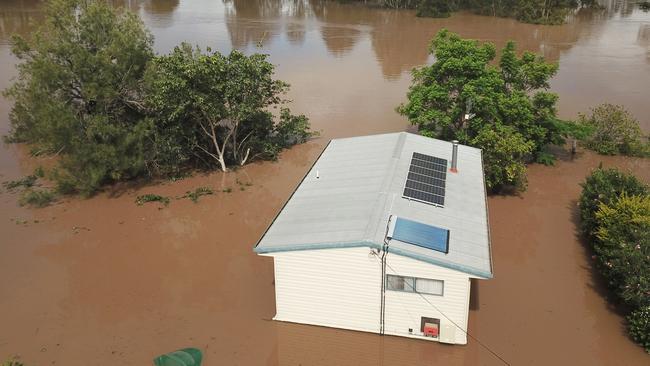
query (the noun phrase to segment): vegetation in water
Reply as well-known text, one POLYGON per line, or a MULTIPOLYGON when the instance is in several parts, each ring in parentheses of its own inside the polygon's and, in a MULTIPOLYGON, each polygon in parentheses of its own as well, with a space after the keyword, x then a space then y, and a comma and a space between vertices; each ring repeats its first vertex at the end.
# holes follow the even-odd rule
POLYGON ((12 357, 3 362, 0 366, 24 366, 24 364, 14 357, 12 357))
POLYGON ((137 205, 142 205, 146 203, 153 202, 159 202, 163 204, 164 206, 168 206, 170 202, 170 198, 168 197, 155 194, 144 194, 146 195, 141 195, 137 196, 135 201, 137 205))
POLYGON ((601 154, 612 155, 618 154, 634 156, 650 156, 650 143, 645 135, 644 137, 638 121, 621 105, 603 104, 592 109, 591 114, 581 114, 577 123, 583 126, 589 131, 583 140, 587 147, 601 154))
POLYGON ((191 168, 226 170, 229 165, 241 165, 256 159, 275 159, 283 148, 305 141, 313 135, 306 116, 292 114, 284 106, 288 83, 273 79, 274 67, 262 54, 247 56, 237 50, 226 56, 210 50, 202 51, 183 43, 170 54, 156 56, 153 51, 153 37, 136 15, 124 9, 115 9, 102 0, 54 0, 47 3, 44 23, 28 40, 18 36, 13 37, 12 53, 20 60, 17 80, 4 94, 15 102, 11 112, 10 141, 31 143, 38 151, 60 154, 60 166, 51 174, 62 192, 90 195, 106 184, 142 177, 175 176, 191 168), (282 108, 276 116, 267 110, 276 107, 282 108))
POLYGON ((30 188, 34 186, 37 180, 37 176, 35 175, 29 175, 20 179, 9 181, 3 182, 3 187, 8 190, 14 190, 20 188, 30 188))
POLYGON ((594 258, 598 270, 602 273, 611 289, 630 312, 628 316, 630 335, 650 353, 650 341, 649 337, 650 321, 649 311, 650 299, 650 188, 630 175, 624 174, 614 169, 605 169, 599 168, 590 175, 583 184, 583 190, 580 200, 581 226, 582 232, 595 253, 594 258))
MULTIPOLYGON (((594 0, 474 0, 369 0, 356 0, 358 2, 396 9, 415 9, 418 17, 449 17, 454 11, 468 10, 478 14, 513 18, 525 23, 544 24, 563 24, 568 14, 575 9, 590 7, 598 7, 598 3, 594 0)), ((350 2, 354 0, 344 0, 340 2, 350 2)))
POLYGON ((188 191, 184 197, 189 198, 192 202, 197 203, 200 197, 202 196, 209 195, 213 195, 214 193, 213 189, 209 187, 199 187, 192 191, 188 191))
POLYGON ((49 205, 56 200, 56 193, 50 190, 46 189, 30 189, 23 190, 19 199, 19 205, 24 206, 29 206, 41 208, 49 205))
POLYGON ((561 144, 569 130, 567 123, 558 119, 556 113, 557 95, 548 91, 550 78, 556 73, 558 65, 546 62, 542 57, 526 51, 519 57, 513 42, 508 42, 502 51, 497 65, 492 64, 497 54, 494 44, 465 39, 446 30, 441 30, 431 42, 430 51, 435 57, 435 63, 414 70, 412 84, 407 95, 408 101, 396 109, 417 126, 423 135, 446 140, 458 139, 461 143, 482 148, 487 187, 492 191, 513 187, 523 190, 526 186, 525 163, 539 159, 549 163, 549 155, 544 152, 548 144, 561 144))

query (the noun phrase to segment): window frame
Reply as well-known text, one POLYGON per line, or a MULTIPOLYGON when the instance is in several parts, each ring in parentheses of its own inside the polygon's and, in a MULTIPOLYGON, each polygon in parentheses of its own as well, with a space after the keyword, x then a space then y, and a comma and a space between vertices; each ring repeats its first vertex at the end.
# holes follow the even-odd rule
POLYGON ((386 290, 391 291, 407 293, 415 293, 424 295, 439 296, 443 297, 445 290, 445 281, 439 279, 425 278, 409 276, 394 275, 390 274, 386 274, 386 290), (442 286, 442 290, 439 294, 426 292, 417 291, 417 280, 421 280, 436 281, 441 282, 442 286), (411 279, 413 282, 413 289, 393 289, 388 286, 389 282, 388 277, 393 277, 402 278, 406 285, 406 279, 411 279))

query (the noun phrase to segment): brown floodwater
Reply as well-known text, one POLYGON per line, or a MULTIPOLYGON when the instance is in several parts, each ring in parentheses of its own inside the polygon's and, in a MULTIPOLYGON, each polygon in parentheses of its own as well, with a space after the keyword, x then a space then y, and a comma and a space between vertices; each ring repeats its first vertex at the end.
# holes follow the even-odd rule
MULTIPOLYGON (((281 78, 292 83, 293 110, 307 114, 322 137, 284 153, 278 162, 254 163, 234 173, 200 175, 177 182, 166 182, 136 187, 114 187, 89 200, 69 198, 43 210, 18 207, 16 193, 0 192, 0 360, 17 353, 29 365, 150 365, 154 355, 193 345, 205 351, 205 365, 498 365, 502 362, 471 338, 467 346, 449 346, 423 341, 270 321, 275 313, 272 260, 254 255, 252 247, 330 138, 405 130, 409 124, 393 110, 405 98, 411 68, 431 61, 426 52, 427 41, 441 28, 448 28, 462 35, 501 44, 513 38, 522 49, 538 52, 561 65, 551 87, 560 94, 559 115, 570 118, 602 101, 623 104, 636 115, 646 131, 650 131, 650 14, 639 10, 633 2, 608 2, 603 12, 583 11, 571 16, 567 25, 551 27, 521 24, 511 20, 458 13, 447 19, 419 19, 408 11, 390 11, 318 1, 213 0, 113 0, 139 14, 156 37, 156 51, 166 52, 183 40, 225 52, 232 48, 269 54, 281 78), (135 196, 147 192, 179 197, 188 190, 207 185, 219 190, 231 187, 233 192, 204 197, 196 204, 186 199, 172 201, 168 208, 134 205, 135 196)), ((648 365, 650 357, 627 338, 623 316, 610 306, 601 280, 593 270, 590 255, 577 236, 576 202, 584 176, 600 164, 621 167, 650 182, 650 160, 604 157, 583 151, 573 160, 563 156, 554 167, 530 166, 528 191, 518 197, 491 197, 489 203, 495 272, 494 280, 477 282, 472 293, 469 333, 513 365, 578 364, 609 365, 648 365)), ((29 35, 43 16, 39 1, 0 1, 0 88, 6 88, 15 74, 14 60, 9 51, 9 34, 29 35)), ((0 181, 28 175, 37 165, 52 165, 51 158, 30 158, 26 146, 0 145, 0 181)), ((7 134, 10 103, 0 98, 0 133, 7 134)))

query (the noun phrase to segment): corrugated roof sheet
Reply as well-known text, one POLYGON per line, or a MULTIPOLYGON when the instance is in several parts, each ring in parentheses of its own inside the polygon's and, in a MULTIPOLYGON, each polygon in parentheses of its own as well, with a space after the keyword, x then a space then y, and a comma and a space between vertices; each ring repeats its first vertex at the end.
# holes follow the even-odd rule
POLYGON ((408 199, 402 196, 413 152, 435 156, 451 161, 452 143, 403 132, 332 140, 258 243, 254 250, 258 253, 363 246, 381 248, 385 237, 390 216, 398 217, 450 230, 448 254, 392 239, 388 251, 484 278, 492 278, 492 271, 488 222, 481 153, 480 149, 459 145, 458 158, 458 173, 447 173, 445 206, 441 207, 408 199))

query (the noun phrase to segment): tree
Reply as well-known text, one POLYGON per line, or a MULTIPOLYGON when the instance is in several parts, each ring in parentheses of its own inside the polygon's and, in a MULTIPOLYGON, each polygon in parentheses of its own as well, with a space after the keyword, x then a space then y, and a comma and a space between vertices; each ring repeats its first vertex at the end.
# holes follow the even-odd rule
POLYGON ((488 190, 493 191, 506 187, 513 187, 519 190, 523 190, 527 187, 526 167, 522 160, 530 154, 533 147, 533 143, 525 139, 511 127, 505 126, 498 125, 484 127, 475 138, 471 141, 472 145, 482 149, 483 153, 483 162, 485 173, 485 179, 488 190))
POLYGON ((585 138, 585 145, 601 154, 612 155, 616 154, 633 155, 642 155, 647 154, 648 147, 638 122, 622 105, 602 104, 592 109, 591 115, 579 114, 578 124, 587 127, 591 133, 585 138))
MULTIPOLYGON (((408 101, 396 110, 406 116, 412 124, 417 125, 421 133, 428 136, 448 140, 455 139, 471 145, 486 141, 483 137, 488 134, 498 138, 522 139, 523 144, 519 144, 513 156, 522 165, 530 158, 539 158, 547 144, 557 144, 563 141, 563 122, 556 117, 557 94, 547 92, 550 78, 557 72, 557 65, 546 63, 543 58, 526 51, 521 57, 517 57, 515 44, 509 41, 502 51, 498 66, 491 64, 496 56, 495 46, 490 43, 479 44, 476 40, 467 40, 442 29, 432 41, 430 51, 436 58, 432 65, 413 70, 413 82, 407 95, 408 101), (498 135, 494 131, 508 131, 506 136, 498 135), (477 139, 480 134, 485 135, 477 139)), ((524 188, 524 183, 506 179, 493 182, 493 187, 514 184, 524 188)), ((486 173, 496 179, 502 179, 507 175, 486 173)), ((506 150, 502 150, 497 154, 486 150, 483 155, 490 156, 501 154, 506 150)), ((485 144, 485 148, 495 148, 503 144, 485 144)), ((498 167, 489 163, 487 169, 498 167)), ((516 174, 517 179, 523 179, 522 174, 516 174)))
POLYGON ((274 66, 266 61, 266 55, 256 54, 247 56, 238 51, 233 51, 227 56, 209 50, 205 53, 187 44, 175 48, 170 55, 157 57, 147 73, 147 105, 152 110, 160 124, 157 128, 162 144, 162 150, 179 151, 191 151, 193 155, 214 162, 222 171, 226 171, 229 164, 242 165, 256 157, 275 157, 280 149, 306 140, 312 135, 305 116, 292 116, 288 109, 281 109, 279 123, 274 122, 274 115, 267 109, 281 106, 286 101, 281 98, 288 88, 288 84, 273 78, 274 66), (164 136, 171 126, 174 132, 169 136, 164 136))
POLYGON ((13 52, 21 62, 18 66, 19 74, 17 82, 4 93, 15 101, 11 114, 11 140, 35 144, 40 150, 61 153, 63 170, 59 175, 65 179, 67 187, 89 193, 105 182, 139 175, 145 168, 144 146, 146 141, 148 125, 141 110, 139 83, 148 62, 152 57, 152 38, 139 19, 133 13, 116 11, 101 1, 53 0, 47 4, 45 23, 28 41, 16 35, 13 39, 13 52))

